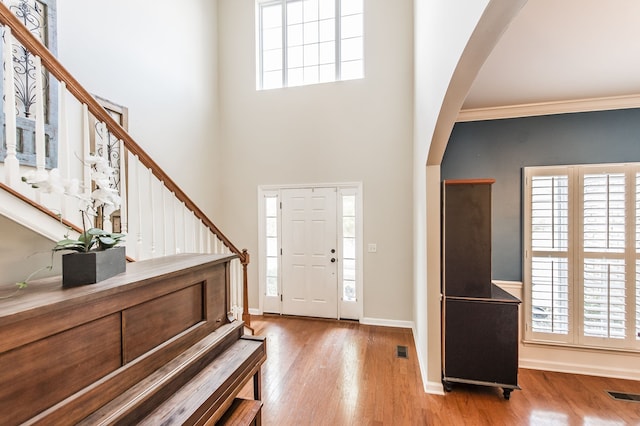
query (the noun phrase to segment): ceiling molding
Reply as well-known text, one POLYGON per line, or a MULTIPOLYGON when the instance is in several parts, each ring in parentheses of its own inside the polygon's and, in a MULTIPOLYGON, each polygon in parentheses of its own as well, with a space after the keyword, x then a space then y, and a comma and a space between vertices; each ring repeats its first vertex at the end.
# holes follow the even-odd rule
POLYGON ((463 109, 459 112, 456 122, 466 122, 514 118, 571 113, 623 109, 640 108, 640 94, 622 96, 561 101, 545 102, 506 106, 470 109, 463 109))

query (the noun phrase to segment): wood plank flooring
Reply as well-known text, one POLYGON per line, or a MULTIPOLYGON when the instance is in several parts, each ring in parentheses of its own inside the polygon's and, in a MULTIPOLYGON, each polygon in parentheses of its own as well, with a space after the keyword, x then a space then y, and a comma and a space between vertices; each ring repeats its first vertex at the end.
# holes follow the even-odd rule
MULTIPOLYGON (((522 391, 514 391, 509 401, 503 400, 501 390, 494 388, 457 385, 452 392, 443 396, 424 394, 411 330, 360 325, 352 322, 269 316, 252 316, 252 324, 257 334, 267 336, 268 359, 263 368, 263 425, 466 425, 574 425, 595 426, 640 425, 640 403, 615 401, 604 392, 610 390, 640 394, 640 382, 520 369, 519 381, 522 391), (409 346, 408 359, 397 358, 396 351, 398 345, 409 346)), ((248 386, 242 393, 251 398, 251 390, 248 386)))

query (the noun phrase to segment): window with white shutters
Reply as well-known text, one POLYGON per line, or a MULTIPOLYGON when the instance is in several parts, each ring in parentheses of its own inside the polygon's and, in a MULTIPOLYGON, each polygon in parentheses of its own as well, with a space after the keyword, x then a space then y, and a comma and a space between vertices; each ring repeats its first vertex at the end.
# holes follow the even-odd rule
POLYGON ((530 341, 550 341, 583 346, 640 350, 640 164, 616 164, 612 165, 545 167, 525 168, 525 261, 524 281, 525 287, 525 338, 530 341))

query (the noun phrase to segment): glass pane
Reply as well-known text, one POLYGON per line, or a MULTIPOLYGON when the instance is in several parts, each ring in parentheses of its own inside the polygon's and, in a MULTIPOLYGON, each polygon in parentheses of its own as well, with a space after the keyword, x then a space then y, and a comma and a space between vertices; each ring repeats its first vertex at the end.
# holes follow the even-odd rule
POLYGON ((288 67, 293 68, 302 67, 304 63, 303 62, 303 46, 293 47, 288 49, 288 67))
POLYGON ((341 67, 341 80, 347 80, 363 78, 364 74, 364 65, 363 60, 354 61, 342 62, 341 67))
POLYGON ((277 28, 267 29, 263 31, 263 35, 262 42, 263 51, 277 49, 282 47, 282 28, 278 27, 277 28))
POLYGON ((346 259, 355 259, 355 238, 343 238, 343 258, 346 259))
POLYGON ((266 255, 269 257, 277 257, 278 253, 278 249, 277 244, 278 240, 277 237, 269 237, 267 238, 266 247, 266 255))
POLYGON ((343 280, 343 300, 346 301, 351 302, 355 302, 356 300, 356 288, 355 281, 351 280, 343 280))
POLYGON ((363 0, 341 0, 341 12, 343 16, 345 15, 361 13, 363 12, 363 0))
POLYGON ((319 74, 320 72, 319 81, 322 82, 328 82, 335 81, 335 65, 336 64, 333 63, 329 64, 324 64, 319 66, 319 74))
POLYGON ((278 70, 282 69, 282 49, 273 49, 275 50, 265 51, 263 55, 263 71, 271 71, 278 70))
MULTIPOLYGON (((319 45, 319 60, 321 64, 335 64, 335 45, 333 41, 330 42, 324 42, 319 45)), ((335 69, 335 65, 329 68, 335 69)))
POLYGON ((267 277, 277 277, 278 275, 278 259, 276 258, 268 257, 266 260, 266 273, 267 277))
POLYGON ((343 217, 343 237, 355 238, 356 234, 355 233, 355 218, 353 217, 343 217))
POLYGON ((363 36, 363 15, 351 15, 349 16, 343 16, 341 19, 341 38, 343 39, 359 37, 363 36))
POLYGON ((347 39, 343 39, 341 42, 341 61, 348 61, 362 59, 363 55, 362 50, 363 49, 362 42, 362 37, 347 39))
POLYGON ((277 197, 266 197, 265 200, 265 212, 267 217, 276 217, 277 215, 277 197))
POLYGON ((318 15, 319 11, 318 0, 304 0, 303 10, 304 14, 304 22, 317 21, 318 19, 318 15))
POLYGON ((310 67, 304 67, 304 83, 307 84, 311 84, 318 83, 319 79, 319 71, 317 66, 312 66, 310 67))
POLYGON ((319 27, 319 42, 331 41, 335 41, 335 19, 330 19, 321 21, 320 20, 319 27))
POLYGON ((287 3, 287 24, 294 24, 303 22, 302 5, 302 1, 291 1, 287 3))
POLYGON ((272 297, 276 297, 278 295, 277 282, 277 277, 267 277, 266 284, 266 296, 272 297))
POLYGON ((303 43, 303 24, 298 24, 296 25, 292 25, 287 27, 287 34, 288 46, 301 46, 303 43))
POLYGON ((295 86, 299 86, 304 84, 304 79, 303 68, 299 67, 301 68, 293 68, 288 70, 288 86, 292 87, 295 86))
POLYGON ((533 332, 539 332, 561 334, 568 334, 569 328, 569 308, 568 263, 567 258, 533 257, 531 265, 531 275, 532 291, 531 298, 532 316, 531 321, 533 332))
POLYGON ((355 260, 346 259, 342 262, 343 266, 343 278, 346 280, 355 281, 355 260))
POLYGON ((335 17, 335 1, 331 0, 321 0, 319 3, 319 19, 326 19, 335 17))
POLYGON ((625 271, 624 260, 608 259, 584 259, 584 336, 625 339, 626 324, 625 271))
POLYGON ((283 74, 281 69, 276 71, 263 72, 263 86, 262 84, 263 89, 269 89, 282 87, 282 82, 283 74))
POLYGON ((277 218, 275 217, 270 217, 266 219, 266 236, 269 237, 277 237, 277 218))
POLYGON ((277 27, 282 27, 282 9, 280 4, 262 6, 262 28, 265 29, 277 27))
POLYGON ((568 176, 533 176, 531 183, 531 233, 532 249, 551 251, 555 250, 564 251, 568 249, 568 176))
POLYGON ((304 24, 304 44, 317 43, 319 40, 319 26, 318 22, 310 22, 304 24))
MULTIPOLYGON (((319 61, 319 48, 318 44, 314 44, 310 45, 304 45, 304 65, 309 66, 318 65, 319 61)), ((306 80, 306 69, 305 71, 305 82, 306 80)), ((317 69, 316 74, 317 76, 317 69)))
POLYGON ((346 195, 342 197, 342 207, 343 215, 346 216, 355 216, 355 195, 346 195))

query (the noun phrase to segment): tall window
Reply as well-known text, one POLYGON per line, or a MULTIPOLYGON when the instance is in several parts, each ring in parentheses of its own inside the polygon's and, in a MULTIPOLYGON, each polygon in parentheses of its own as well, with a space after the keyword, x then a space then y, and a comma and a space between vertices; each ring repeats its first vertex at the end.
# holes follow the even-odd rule
POLYGON ((257 18, 257 89, 266 89, 295 86, 361 78, 364 76, 363 32, 363 0, 258 0, 256 8, 257 18))
POLYGON ((526 338, 532 341, 548 341, 583 346, 640 350, 640 164, 525 168, 525 244, 526 338))

